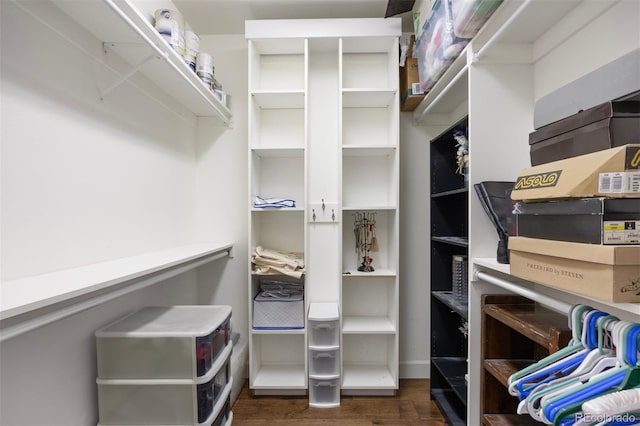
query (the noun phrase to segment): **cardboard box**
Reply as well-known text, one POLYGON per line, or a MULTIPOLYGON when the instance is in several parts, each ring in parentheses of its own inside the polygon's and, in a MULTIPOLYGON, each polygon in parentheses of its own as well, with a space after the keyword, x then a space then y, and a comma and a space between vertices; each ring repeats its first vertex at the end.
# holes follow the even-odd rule
POLYGON ((640 145, 626 145, 621 147, 614 148, 540 165, 523 170, 516 181, 510 197, 514 200, 522 200, 526 201, 594 197, 627 198, 640 198, 640 145))
POLYGON ((610 101, 578 113, 541 128, 529 134, 530 154, 531 162, 533 166, 598 151, 629 144, 640 144, 640 101, 610 101))
POLYGON ((608 246, 519 237, 511 237, 509 241, 510 255, 510 271, 512 275, 538 283, 588 296, 600 300, 611 302, 640 302, 640 246, 608 246))
POLYGON ((625 244, 640 244, 640 199, 583 198, 579 199, 530 203, 517 202, 514 209, 517 226, 517 235, 526 237, 575 242, 595 244, 620 245, 625 244))
POLYGON ((415 36, 412 35, 411 38, 405 66, 399 68, 400 81, 401 111, 406 112, 413 111, 421 102, 425 95, 420 85, 419 80, 418 64, 417 59, 413 57, 413 49, 415 40, 415 36))

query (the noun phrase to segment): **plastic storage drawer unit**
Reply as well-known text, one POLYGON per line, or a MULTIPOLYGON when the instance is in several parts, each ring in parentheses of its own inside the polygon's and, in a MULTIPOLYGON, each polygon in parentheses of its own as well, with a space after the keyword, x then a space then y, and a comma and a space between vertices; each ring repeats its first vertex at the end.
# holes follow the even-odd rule
POLYGON ((308 316, 309 323, 308 324, 310 330, 309 337, 309 347, 330 347, 339 346, 339 315, 336 303, 311 303, 308 316))
POLYGON ((136 380, 127 379, 121 380, 112 379, 108 380, 97 379, 99 416, 101 425, 210 425, 222 408, 231 391, 232 379, 223 387, 218 387, 216 383, 214 369, 200 382, 194 380, 178 379, 136 380))
POLYGON ((323 408, 336 407, 340 405, 340 392, 339 377, 325 378, 319 379, 309 378, 309 405, 313 407, 323 408))
POLYGON ((339 375, 340 371, 339 354, 339 346, 329 347, 324 348, 314 347, 309 347, 309 376, 313 377, 324 376, 334 376, 339 375))
POLYGON ((230 343, 230 328, 231 306, 172 306, 170 307, 150 307, 144 308, 102 328, 95 333, 97 350, 98 377, 102 379, 193 379, 205 376, 209 371, 217 358, 230 343))

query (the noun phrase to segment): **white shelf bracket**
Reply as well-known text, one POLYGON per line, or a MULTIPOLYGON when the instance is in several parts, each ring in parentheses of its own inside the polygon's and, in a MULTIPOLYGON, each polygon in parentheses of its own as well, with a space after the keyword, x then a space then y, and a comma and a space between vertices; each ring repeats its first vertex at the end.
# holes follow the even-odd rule
MULTIPOLYGON (((138 63, 134 65, 131 69, 122 75, 100 93, 100 99, 103 100, 107 95, 129 79, 143 66, 148 62, 155 58, 162 58, 157 54, 153 53, 148 56, 138 63)), ((108 48, 107 46, 113 46, 113 43, 103 43, 103 50, 106 52, 108 48)))

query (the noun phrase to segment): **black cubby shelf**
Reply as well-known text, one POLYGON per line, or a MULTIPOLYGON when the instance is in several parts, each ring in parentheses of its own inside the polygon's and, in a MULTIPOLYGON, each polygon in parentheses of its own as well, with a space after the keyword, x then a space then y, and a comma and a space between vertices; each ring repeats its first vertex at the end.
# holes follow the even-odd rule
POLYGON ((468 340, 459 331, 460 324, 468 319, 468 302, 463 299, 458 299, 453 296, 453 256, 468 255, 468 219, 469 189, 464 180, 464 176, 458 173, 456 140, 454 134, 456 130, 466 131, 469 118, 465 117, 430 141, 430 169, 431 175, 430 198, 430 218, 431 240, 430 244, 431 336, 431 395, 442 411, 449 424, 458 425, 466 425, 467 385, 466 381, 468 340))
POLYGON ((451 291, 432 291, 432 295, 437 299, 466 320, 468 319, 468 299, 459 299, 455 297, 451 291))
POLYGON ((448 236, 432 236, 432 241, 448 244, 454 245, 462 247, 468 247, 468 238, 466 237, 448 236))
POLYGON ((438 357, 431 360, 434 365, 440 372, 448 383, 462 404, 466 406, 467 398, 467 384, 465 379, 465 375, 467 370, 467 365, 466 358, 460 357, 438 357))
POLYGON ((438 198, 451 196, 460 194, 464 194, 468 193, 468 187, 463 187, 465 188, 461 188, 435 193, 431 194, 431 198, 438 198))

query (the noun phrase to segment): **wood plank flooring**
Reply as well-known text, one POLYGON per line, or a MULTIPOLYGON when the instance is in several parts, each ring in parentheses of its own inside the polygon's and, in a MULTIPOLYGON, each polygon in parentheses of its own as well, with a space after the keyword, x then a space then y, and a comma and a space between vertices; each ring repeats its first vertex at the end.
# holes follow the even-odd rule
POLYGON ((341 407, 323 409, 309 407, 307 397, 287 397, 253 396, 247 385, 243 388, 239 397, 232 408, 234 426, 248 426, 274 424, 278 425, 339 426, 370 426, 374 425, 387 426, 444 426, 446 423, 434 401, 429 398, 429 379, 402 379, 400 383, 400 388, 395 397, 341 396, 341 407))

